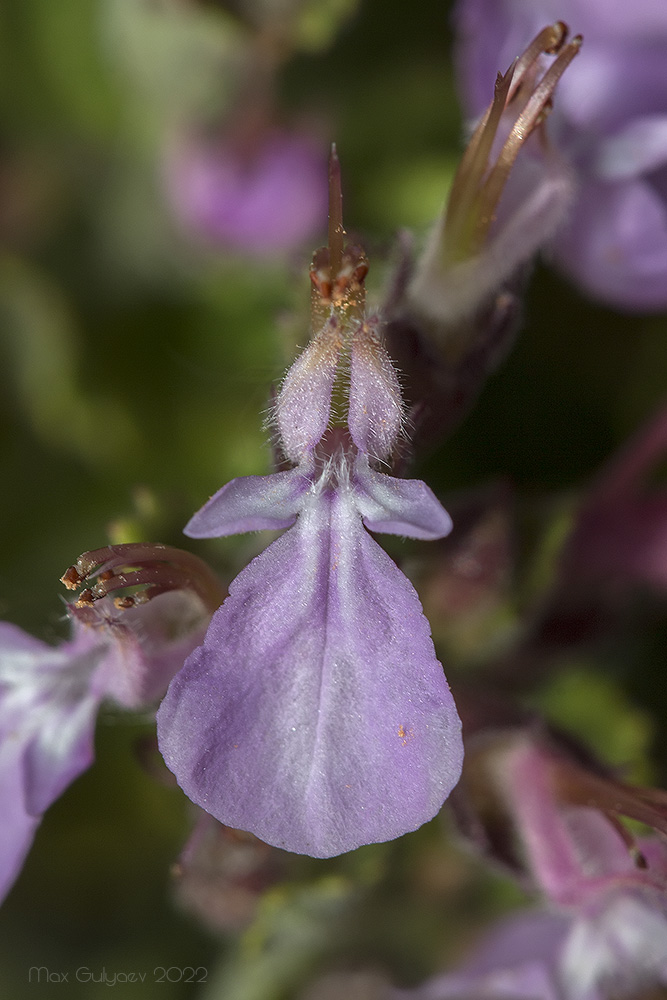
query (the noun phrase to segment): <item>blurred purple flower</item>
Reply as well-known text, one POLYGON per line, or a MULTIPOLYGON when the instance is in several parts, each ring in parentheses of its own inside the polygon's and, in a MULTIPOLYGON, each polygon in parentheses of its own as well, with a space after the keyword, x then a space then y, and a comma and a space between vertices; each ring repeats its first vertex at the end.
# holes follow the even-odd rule
POLYGON ((664 968, 660 953, 664 946, 664 928, 651 925, 651 910, 631 907, 627 897, 620 897, 622 905, 605 912, 605 926, 595 926, 584 918, 551 911, 545 908, 523 910, 503 919, 487 932, 473 952, 459 968, 437 976, 413 990, 389 990, 381 994, 381 1000, 601 1000, 641 995, 641 988, 651 985, 656 962, 664 968), (643 967, 637 965, 638 954, 650 964, 643 967))
POLYGON ((327 195, 325 177, 325 160, 321 151, 310 137, 302 134, 274 131, 264 136, 250 151, 238 149, 223 140, 191 135, 183 137, 168 150, 165 168, 167 193, 175 215, 188 233, 213 245, 261 256, 287 252, 299 248, 321 227, 326 216, 327 195))
POLYGON ((591 770, 526 734, 511 739, 488 754, 485 763, 511 819, 519 853, 531 879, 554 908, 569 917, 570 924, 558 954, 558 973, 565 995, 573 1000, 584 1000, 599 990, 602 995, 629 995, 658 984, 667 986, 667 845, 653 837, 637 842, 617 817, 625 815, 665 829, 665 793, 628 786, 591 770))
POLYGON ((330 225, 330 251, 318 252, 311 277, 315 286, 313 339, 287 374, 277 399, 275 418, 283 449, 293 468, 267 476, 232 480, 192 518, 185 531, 192 537, 220 536, 267 528, 290 529, 249 564, 231 585, 229 598, 214 616, 205 640, 173 680, 158 713, 158 736, 162 753, 186 794, 224 824, 248 830, 276 847, 324 858, 410 832, 434 816, 458 779, 462 760, 460 724, 416 591, 366 529, 424 539, 442 538, 452 528, 449 517, 425 483, 394 478, 372 467, 389 459, 402 428, 403 413, 397 377, 385 350, 379 320, 364 317, 362 281, 368 267, 357 250, 342 251, 342 226, 330 225), (347 423, 335 414, 333 400, 347 398, 347 423))
POLYGON ((17 627, 7 623, 0 623, 0 800, 3 817, 0 838, 0 898, 4 898, 19 872, 43 813, 71 782, 91 764, 93 757, 93 735, 96 713, 105 693, 104 685, 106 645, 92 630, 78 628, 73 639, 56 649, 29 636, 17 627))
POLYGON ((551 248, 557 265, 586 291, 605 302, 627 309, 661 309, 667 307, 667 40, 667 4, 653 0, 642 0, 628 5, 615 0, 460 0, 457 13, 459 78, 467 112, 473 117, 482 113, 497 72, 508 66, 539 28, 549 21, 563 18, 586 37, 582 55, 564 77, 550 121, 551 135, 578 175, 578 192, 569 217, 553 238, 551 248))
POLYGON ((288 855, 264 843, 250 833, 222 826, 208 813, 201 810, 173 871, 177 903, 202 921, 211 930, 218 933, 242 930, 251 923, 266 891, 284 877, 285 862, 288 855))
MULTIPOLYGON (((123 599, 128 607, 121 611, 111 596, 87 599, 68 606, 73 637, 55 648, 30 636, 12 624, 0 622, 0 812, 3 818, 0 828, 0 899, 4 898, 19 873, 43 813, 92 762, 95 721, 102 702, 107 698, 121 707, 135 709, 151 703, 162 695, 170 679, 203 635, 211 612, 195 588, 159 592, 147 603, 135 603, 133 598, 123 599)), ((97 560, 97 572, 123 563, 123 552, 138 546, 117 546, 105 564, 97 560)), ((67 578, 71 586, 75 578, 71 569, 67 578)), ((183 553, 189 565, 195 558, 183 553)))
MULTIPOLYGON (((570 924, 567 917, 542 910, 531 910, 518 913, 501 921, 489 931, 466 961, 456 970, 435 977, 414 990, 393 990, 384 995, 382 1000, 566 1000, 567 996, 560 989, 558 963, 559 955, 570 924)), ((599 994, 590 992, 584 1000, 598 1000, 599 994)))
POLYGON ((664 591, 667 587, 667 490, 659 487, 646 488, 652 473, 667 453, 667 408, 663 408, 606 464, 586 496, 576 517, 574 527, 564 552, 561 575, 567 587, 574 581, 649 584, 664 591))

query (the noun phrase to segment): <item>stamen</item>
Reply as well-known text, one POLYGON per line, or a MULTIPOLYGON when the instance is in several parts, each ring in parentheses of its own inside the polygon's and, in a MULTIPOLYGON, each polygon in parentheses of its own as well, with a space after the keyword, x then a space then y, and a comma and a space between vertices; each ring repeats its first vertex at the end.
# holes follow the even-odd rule
MULTIPOLYGON (((569 761, 552 759, 550 766, 556 792, 561 800, 572 805, 597 809, 607 816, 621 816, 638 821, 662 833, 667 835, 667 793, 654 789, 629 786, 612 778, 594 774, 569 761)), ((638 866, 642 868, 642 862, 638 861, 638 866)))
POLYGON ((463 155, 453 181, 449 197, 445 221, 446 249, 451 252, 451 260, 467 256, 466 247, 465 230, 468 225, 483 177, 487 170, 490 153, 507 101, 512 78, 511 68, 504 76, 499 73, 496 79, 493 100, 474 132, 463 155), (456 252, 459 247, 462 253, 456 252))
POLYGON ((583 40, 581 36, 576 36, 566 45, 567 25, 561 21, 543 29, 504 75, 498 74, 491 103, 474 131, 458 167, 449 196, 443 231, 443 248, 447 264, 460 261, 478 252, 495 217, 495 211, 520 149, 533 131, 543 123, 551 108, 553 94, 560 77, 578 52, 583 40), (530 92, 507 137, 494 164, 489 169, 489 159, 503 115, 517 96, 522 85, 530 86, 530 92), (544 54, 558 56, 537 83, 533 80, 538 60, 544 54))
POLYGON ((74 606, 81 608, 91 607, 95 602, 120 590, 137 587, 146 588, 135 594, 118 596, 115 601, 116 607, 122 610, 147 601, 161 593, 172 590, 191 590, 197 593, 209 609, 214 610, 224 601, 225 594, 216 576, 204 562, 192 554, 176 548, 159 544, 130 543, 122 545, 109 546, 83 553, 63 575, 60 581, 71 591, 92 580, 96 582, 82 590, 74 606))
POLYGON ((528 73, 542 54, 555 55, 560 51, 567 37, 569 30, 567 24, 561 20, 554 24, 546 27, 540 32, 524 52, 515 61, 511 68, 512 76, 512 82, 508 97, 508 102, 513 99, 518 89, 528 73))
MULTIPOLYGON (((567 67, 578 53, 583 40, 581 36, 577 36, 563 48, 532 93, 525 107, 517 119, 497 159, 496 163, 482 187, 478 208, 478 222, 477 229, 485 233, 508 179, 519 152, 528 137, 543 120, 558 81, 567 67)), ((473 240, 474 244, 481 242, 478 235, 473 240)))

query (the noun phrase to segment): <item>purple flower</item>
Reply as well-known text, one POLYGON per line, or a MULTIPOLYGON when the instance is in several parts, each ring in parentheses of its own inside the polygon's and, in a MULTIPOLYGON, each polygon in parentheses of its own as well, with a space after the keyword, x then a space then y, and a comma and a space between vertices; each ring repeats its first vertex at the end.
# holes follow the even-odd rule
POLYGON ((487 742, 467 755, 462 790, 472 792, 478 820, 477 834, 484 830, 489 845, 494 845, 525 883, 539 889, 550 907, 568 921, 555 954, 555 969, 564 995, 570 1000, 585 1000, 597 994, 631 995, 646 987, 667 984, 667 848, 664 842, 650 836, 637 842, 618 817, 627 816, 665 831, 667 827, 664 793, 627 786, 572 756, 572 752, 527 731, 518 731, 487 742))
POLYGON ((0 850, 0 898, 4 898, 19 872, 42 814, 76 776, 89 767, 93 757, 93 732, 96 712, 105 693, 101 676, 104 672, 105 642, 88 630, 80 630, 71 641, 55 649, 27 635, 17 627, 7 623, 0 623, 0 800, 3 816, 0 850))
MULTIPOLYGON (((140 581, 127 575, 120 585, 109 572, 99 585, 100 592, 67 607, 72 624, 72 638, 54 647, 32 637, 10 623, 0 623, 0 809, 3 819, 0 829, 0 899, 4 898, 19 873, 43 813, 92 762, 95 721, 101 704, 106 698, 125 708, 140 708, 160 697, 171 677, 203 635, 210 612, 195 587, 157 593, 147 604, 132 598, 119 598, 124 610, 108 594, 119 586, 128 586, 140 581)), ((72 568, 66 575, 71 585, 96 574, 126 565, 126 556, 138 558, 138 550, 150 552, 154 560, 143 563, 157 585, 161 572, 163 585, 179 571, 171 564, 167 571, 156 562, 175 551, 155 546, 120 546, 100 551, 97 559, 81 558, 88 568, 82 574, 72 568)), ((192 574, 195 558, 183 552, 185 563, 192 574)))
POLYGON ((564 18, 586 37, 583 52, 559 86, 559 98, 549 119, 558 147, 578 175, 577 194, 569 216, 550 244, 557 265, 586 291, 601 300, 628 309, 663 309, 667 304, 667 182, 667 5, 646 0, 630 4, 583 0, 460 0, 457 16, 459 77, 467 112, 474 117, 482 112, 497 71, 510 64, 544 22, 564 18))
POLYGON ((298 249, 321 225, 326 213, 326 185, 324 181, 324 158, 310 137, 294 133, 274 131, 265 135, 248 152, 237 148, 224 140, 190 136, 183 138, 168 151, 166 166, 167 192, 176 216, 186 231, 210 244, 262 256, 298 249))
POLYGON ((598 584, 602 581, 649 584, 664 591, 667 586, 667 491, 663 488, 646 489, 645 484, 667 451, 667 409, 663 408, 603 468, 582 503, 564 553, 561 572, 565 587, 570 587, 573 580, 598 584))
POLYGON ((312 275, 315 291, 313 339, 287 374, 277 400, 275 418, 283 449, 293 468, 272 475, 234 480, 217 493, 189 523, 185 532, 193 537, 221 536, 264 528, 289 529, 246 567, 230 586, 230 595, 213 619, 205 640, 173 680, 158 713, 158 735, 162 754, 188 796, 226 825, 251 831, 266 842, 290 851, 326 857, 399 836, 433 817, 458 779, 462 760, 460 724, 417 594, 368 530, 425 539, 442 538, 452 527, 449 517, 424 482, 396 479, 374 467, 389 458, 401 431, 403 414, 397 378, 383 345, 381 323, 363 312, 364 257, 352 247, 342 252, 342 226, 330 225, 330 250, 316 254, 312 275), (334 401, 347 399, 347 423, 335 414, 334 401))
MULTIPOLYGON (((560 989, 558 963, 561 948, 569 927, 569 922, 566 917, 541 910, 532 910, 519 913, 503 920, 487 933, 475 950, 458 969, 435 977, 413 990, 393 990, 384 995, 382 1000, 563 1000, 566 995, 560 989)), ((599 994, 591 992, 585 1000, 598 1000, 599 994)))
POLYGON ((620 904, 605 911, 606 926, 594 925, 584 918, 537 908, 523 910, 503 919, 490 929, 466 961, 457 969, 437 976, 413 990, 385 990, 380 1000, 528 1000, 603 1000, 610 997, 637 996, 642 987, 651 985, 650 966, 658 957, 661 950, 664 957, 664 929, 651 926, 649 910, 628 905, 628 897, 619 897, 620 904), (649 966, 637 966, 638 955, 649 962, 649 966))

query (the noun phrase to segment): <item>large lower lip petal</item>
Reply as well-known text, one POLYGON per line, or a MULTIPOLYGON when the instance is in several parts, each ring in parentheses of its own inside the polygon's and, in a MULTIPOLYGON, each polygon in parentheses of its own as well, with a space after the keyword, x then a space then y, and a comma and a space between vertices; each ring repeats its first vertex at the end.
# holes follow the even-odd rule
POLYGON ((295 526, 255 559, 232 584, 229 597, 213 618, 204 645, 193 653, 172 683, 157 716, 161 751, 187 795, 226 825, 247 829, 277 847, 318 857, 332 856, 365 844, 392 839, 421 825, 436 813, 458 779, 462 760, 460 723, 416 593, 405 577, 363 528, 350 487, 324 491, 310 497, 295 526))

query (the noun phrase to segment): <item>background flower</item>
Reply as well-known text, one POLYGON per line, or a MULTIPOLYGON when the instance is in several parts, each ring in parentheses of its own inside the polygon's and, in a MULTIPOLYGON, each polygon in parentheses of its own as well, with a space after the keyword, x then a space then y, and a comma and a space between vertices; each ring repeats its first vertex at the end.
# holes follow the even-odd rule
POLYGON ((664 275, 667 271, 667 32, 667 8, 649 0, 627 7, 620 3, 531 0, 462 0, 457 9, 458 66, 462 95, 470 116, 480 114, 497 71, 503 72, 541 26, 552 21, 564 20, 573 32, 584 34, 585 42, 581 55, 563 79, 549 124, 554 143, 577 171, 579 190, 568 219, 552 242, 552 253, 559 267, 588 293, 601 300, 628 309, 664 309, 667 305, 664 275))
POLYGON ((190 136, 174 140, 166 155, 165 178, 167 194, 176 216, 186 232, 193 238, 227 251, 238 251, 263 256, 308 248, 309 241, 318 239, 326 220, 326 146, 303 134, 275 131, 258 137, 251 150, 236 149, 223 139, 190 136))

